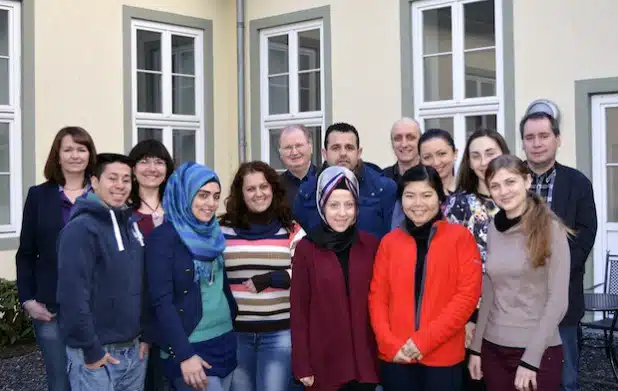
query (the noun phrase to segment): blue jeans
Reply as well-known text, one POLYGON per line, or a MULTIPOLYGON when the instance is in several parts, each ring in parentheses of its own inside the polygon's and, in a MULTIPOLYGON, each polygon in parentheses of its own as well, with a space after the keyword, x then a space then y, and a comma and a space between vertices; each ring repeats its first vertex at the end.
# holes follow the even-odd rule
MULTIPOLYGON (((208 383, 206 388, 201 391, 230 391, 231 387, 232 377, 232 373, 224 378, 213 376, 208 376, 208 383)), ((197 391, 185 383, 183 377, 177 378, 174 382, 175 391, 197 391)))
POLYGON ((72 391, 140 391, 144 390, 144 384, 147 362, 147 358, 139 360, 139 344, 138 342, 126 347, 116 347, 112 345, 108 345, 104 346, 105 351, 121 362, 118 364, 108 364, 94 370, 89 369, 85 366, 83 353, 82 349, 78 349, 67 347, 68 365, 67 369, 72 391))
POLYGON ((581 332, 579 324, 576 326, 560 326, 559 331, 562 342, 563 350, 562 386, 564 391, 580 391, 580 387, 578 381, 579 359, 580 354, 579 337, 581 332))
POLYGON ((33 324, 37 342, 41 350, 45 366, 47 377, 48 391, 65 391, 69 390, 69 382, 66 371, 67 365, 66 346, 61 337, 58 324, 56 318, 48 322, 33 320, 33 324))
POLYGON ((294 383, 291 367, 291 342, 290 329, 280 331, 256 333, 237 332, 238 343, 237 357, 238 365, 233 374, 231 391, 281 391, 302 390, 301 386, 294 383))

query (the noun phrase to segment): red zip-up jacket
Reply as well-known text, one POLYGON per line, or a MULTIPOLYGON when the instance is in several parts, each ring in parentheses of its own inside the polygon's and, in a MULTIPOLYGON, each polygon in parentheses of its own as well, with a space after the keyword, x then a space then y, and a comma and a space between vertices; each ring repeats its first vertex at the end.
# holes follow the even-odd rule
POLYGON ((465 352, 465 325, 475 309, 481 293, 482 269, 481 257, 474 238, 465 227, 438 220, 431 229, 419 302, 420 311, 418 315, 415 306, 415 285, 416 243, 413 237, 401 228, 395 229, 384 237, 377 252, 369 299, 371 322, 376 336, 380 359, 390 362, 410 337, 423 356, 419 363, 429 366, 452 366, 464 360, 465 352))

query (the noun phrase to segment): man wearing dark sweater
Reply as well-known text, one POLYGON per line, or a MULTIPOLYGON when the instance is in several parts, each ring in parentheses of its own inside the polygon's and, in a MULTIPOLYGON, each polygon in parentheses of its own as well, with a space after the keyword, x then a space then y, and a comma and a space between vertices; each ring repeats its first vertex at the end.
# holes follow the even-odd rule
POLYGON ((583 278, 585 271, 585 263, 594 244, 597 227, 597 219, 592 184, 586 176, 576 169, 559 164, 556 160, 557 149, 560 145, 559 110, 553 102, 542 99, 532 102, 529 106, 524 117, 520 123, 520 130, 523 146, 532 178, 531 189, 544 199, 551 208, 575 234, 569 241, 571 270, 570 274, 568 310, 561 323, 559 329, 564 351, 564 361, 562 375, 562 386, 564 391, 579 391, 578 375, 580 321, 584 314, 583 278))
POLYGON ((91 390, 132 391, 143 389, 146 364, 145 356, 148 345, 139 341, 142 332, 143 290, 143 238, 132 216, 132 211, 125 205, 130 193, 132 180, 130 160, 125 155, 111 154, 100 154, 91 181, 94 192, 77 199, 69 222, 61 232, 58 241, 58 286, 57 295, 59 306, 58 319, 61 332, 67 344, 68 374, 72 391, 91 390))
POLYGON ((287 170, 280 175, 283 186, 286 190, 286 197, 291 208, 301 184, 316 176, 316 168, 312 163, 313 148, 311 131, 306 127, 302 125, 292 125, 282 129, 279 140, 279 147, 280 159, 287 170))

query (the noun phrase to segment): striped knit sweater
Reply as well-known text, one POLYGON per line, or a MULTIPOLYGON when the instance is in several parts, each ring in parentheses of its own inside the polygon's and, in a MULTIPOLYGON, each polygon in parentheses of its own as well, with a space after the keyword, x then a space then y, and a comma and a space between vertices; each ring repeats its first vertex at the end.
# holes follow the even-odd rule
POLYGON ((306 233, 296 224, 293 230, 290 234, 285 228, 281 228, 275 235, 263 239, 251 240, 240 239, 233 228, 221 226, 222 231, 226 239, 226 247, 224 251, 225 267, 230 283, 233 295, 238 305, 238 313, 234 326, 235 331, 246 332, 262 332, 284 330, 290 327, 290 316, 289 285, 285 289, 274 282, 282 278, 277 278, 277 274, 288 273, 291 278, 291 258, 296 244, 306 233), (257 294, 250 292, 242 283, 256 275, 260 275, 273 272, 273 284, 257 294))

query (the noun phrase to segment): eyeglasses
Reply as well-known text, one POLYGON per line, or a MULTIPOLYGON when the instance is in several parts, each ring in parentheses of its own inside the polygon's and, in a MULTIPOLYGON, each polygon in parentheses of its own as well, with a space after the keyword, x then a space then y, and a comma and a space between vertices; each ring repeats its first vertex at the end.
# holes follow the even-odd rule
POLYGON ((279 149, 283 151, 287 154, 291 154, 292 153, 294 149, 299 150, 303 149, 304 148, 309 144, 306 143, 297 143, 299 144, 289 145, 281 148, 279 149))

